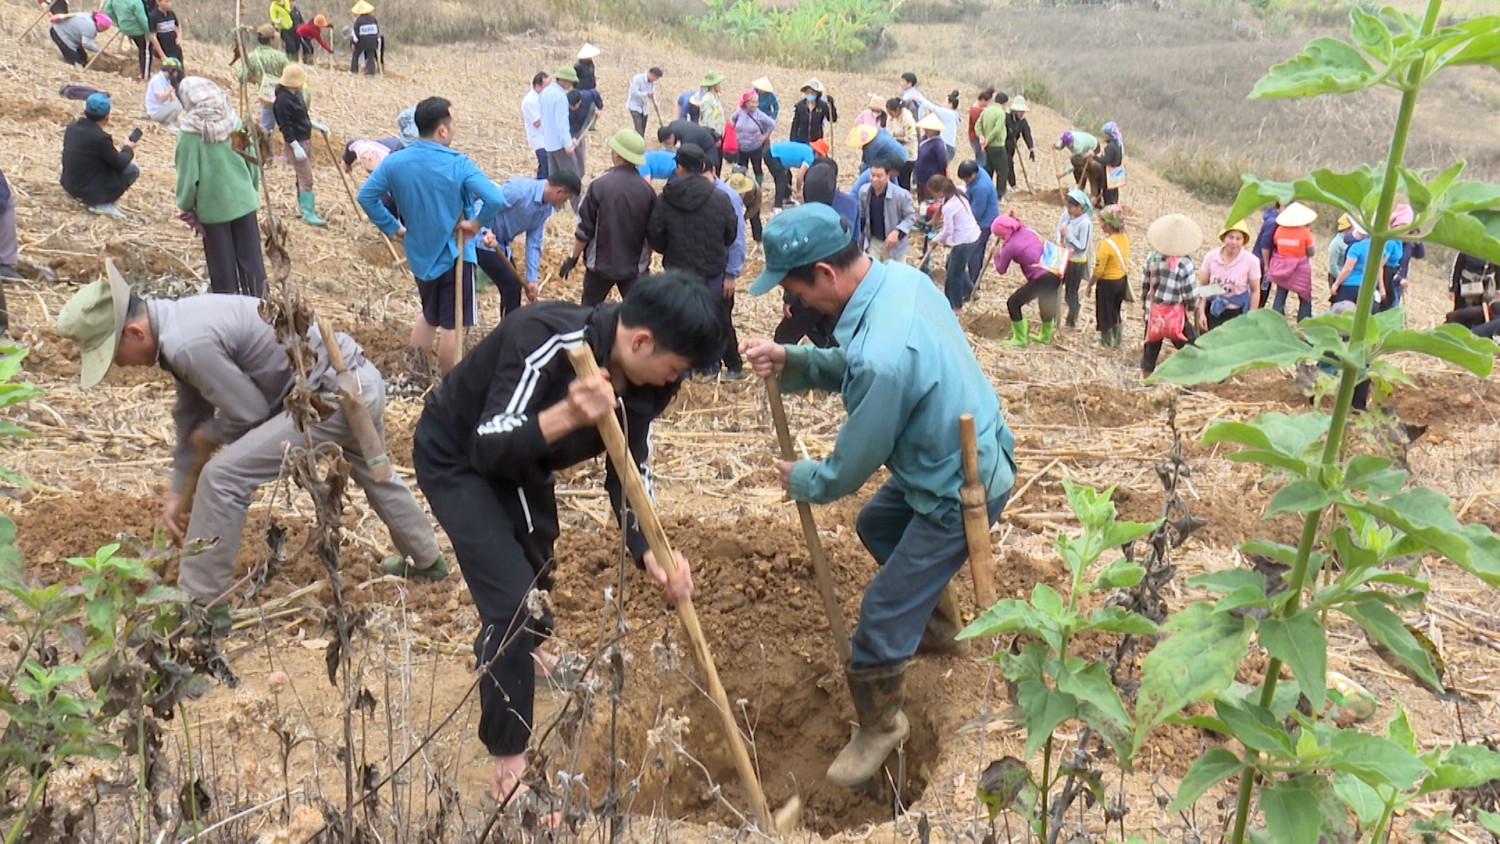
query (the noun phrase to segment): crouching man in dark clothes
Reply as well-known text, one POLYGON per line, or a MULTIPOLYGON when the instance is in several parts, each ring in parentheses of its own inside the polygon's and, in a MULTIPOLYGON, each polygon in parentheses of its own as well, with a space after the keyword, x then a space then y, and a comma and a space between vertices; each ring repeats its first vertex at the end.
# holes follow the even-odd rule
MULTIPOLYGON (((448 374, 431 396, 414 434, 413 460, 419 482, 432 511, 449 536, 482 622, 474 647, 485 676, 481 682, 479 736, 495 761, 491 793, 501 801, 517 787, 526 769, 525 753, 532 730, 535 682, 532 653, 551 632, 551 615, 536 620, 525 609, 530 590, 552 588, 553 544, 559 533, 553 473, 602 454, 604 446, 595 424, 620 403, 630 450, 646 478, 650 425, 675 397, 684 374, 719 361, 726 340, 718 300, 699 279, 671 271, 637 280, 622 302, 586 307, 558 301, 538 303, 512 313, 448 374), (577 379, 565 351, 587 342, 603 374, 590 379, 577 379)), ((623 529, 635 562, 655 578, 674 602, 692 593, 688 563, 677 554, 677 574, 670 582, 653 557, 634 517, 623 529)), ((615 513, 620 513, 622 486, 611 464, 605 482, 615 513)))

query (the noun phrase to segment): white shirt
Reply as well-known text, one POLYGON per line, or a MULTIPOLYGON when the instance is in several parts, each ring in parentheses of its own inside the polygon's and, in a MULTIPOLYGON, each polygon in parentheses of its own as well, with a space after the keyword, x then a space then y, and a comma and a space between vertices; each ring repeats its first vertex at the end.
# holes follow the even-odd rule
POLYGON ((648 102, 648 96, 654 92, 654 83, 650 80, 647 72, 642 72, 633 77, 630 84, 626 104, 627 110, 643 114, 647 114, 648 102))
POLYGON ((521 110, 525 132, 528 144, 532 150, 543 149, 545 145, 542 130, 539 124, 541 116, 540 97, 538 92, 533 87, 523 98, 521 102, 521 110))
POLYGON ((957 149, 957 136, 960 118, 959 113, 955 110, 938 106, 924 99, 921 104, 932 113, 936 114, 944 127, 940 134, 941 139, 948 147, 957 149))
POLYGON ((173 90, 171 84, 165 73, 158 72, 152 76, 145 93, 145 110, 148 116, 154 118, 158 116, 164 106, 174 98, 170 96, 163 99, 163 95, 173 90))
POLYGON ((966 199, 957 194, 944 202, 941 209, 942 227, 934 239, 935 243, 957 246, 976 242, 981 236, 980 230, 966 199))

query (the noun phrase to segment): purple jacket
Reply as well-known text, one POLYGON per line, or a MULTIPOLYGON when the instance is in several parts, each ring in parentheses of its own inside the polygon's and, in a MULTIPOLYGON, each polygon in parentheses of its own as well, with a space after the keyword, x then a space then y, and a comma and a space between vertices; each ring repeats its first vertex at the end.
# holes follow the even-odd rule
POLYGON ((1003 246, 995 253, 994 262, 997 273, 1003 276, 1013 262, 1018 263, 1025 278, 1033 280, 1047 276, 1049 272, 1040 265, 1043 252, 1043 243, 1037 234, 1014 217, 1001 214, 991 225, 991 233, 1003 240, 1003 246))
POLYGON ((762 144, 759 136, 769 133, 774 129, 775 123, 769 116, 759 110, 749 111, 742 108, 736 110, 730 118, 735 130, 739 151, 744 152, 758 150, 762 144))

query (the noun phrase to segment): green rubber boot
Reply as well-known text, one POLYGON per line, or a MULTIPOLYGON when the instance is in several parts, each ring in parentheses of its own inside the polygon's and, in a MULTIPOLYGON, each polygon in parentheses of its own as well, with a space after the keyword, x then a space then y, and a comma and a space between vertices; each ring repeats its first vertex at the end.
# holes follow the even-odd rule
POLYGON ((1118 350, 1122 348, 1122 342, 1123 324, 1117 323, 1111 330, 1111 348, 1118 350))
POLYGON ((1007 340, 1001 342, 1002 345, 1017 347, 1025 347, 1028 343, 1028 324, 1026 318, 1011 321, 1012 331, 1011 337, 1007 340))
POLYGON ((1040 332, 1033 338, 1035 342, 1041 345, 1050 345, 1054 336, 1056 324, 1054 320, 1043 320, 1040 325, 1040 332))
POLYGON ((302 221, 307 224, 320 227, 326 226, 326 222, 315 213, 315 194, 310 191, 298 191, 298 198, 299 206, 302 213, 302 221))

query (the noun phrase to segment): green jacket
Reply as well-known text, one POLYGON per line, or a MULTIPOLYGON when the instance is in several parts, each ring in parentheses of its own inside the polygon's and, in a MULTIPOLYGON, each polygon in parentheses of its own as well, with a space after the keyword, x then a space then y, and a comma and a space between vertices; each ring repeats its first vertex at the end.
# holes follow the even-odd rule
POLYGON ((111 18, 122 34, 129 37, 137 37, 146 35, 149 29, 149 25, 144 4, 139 0, 106 0, 102 10, 111 18))
POLYGON ((929 514, 946 507, 958 508, 963 476, 958 419, 964 412, 975 416, 980 474, 990 500, 1010 490, 1015 480, 1014 439, 1002 416, 998 395, 980 367, 947 301, 923 272, 900 262, 874 262, 842 313, 834 330, 839 347, 789 346, 781 383, 783 391, 840 390, 848 416, 838 435, 833 452, 820 461, 800 460, 790 473, 789 496, 796 501, 826 503, 855 492, 883 463, 902 485, 907 503, 918 513, 929 514))
POLYGON ((246 60, 240 63, 238 75, 239 81, 247 81, 259 86, 267 79, 278 80, 290 61, 282 49, 268 45, 258 45, 255 49, 251 50, 246 60))
POLYGON ((196 212, 201 223, 212 224, 231 222, 259 208, 259 169, 236 153, 230 142, 206 143, 198 133, 183 131, 177 137, 175 160, 177 175, 176 203, 180 210, 196 212))
POLYGON ((986 147, 994 147, 1003 146, 1007 138, 1006 115, 1004 107, 997 104, 991 104, 982 111, 974 126, 975 134, 979 137, 986 147))

